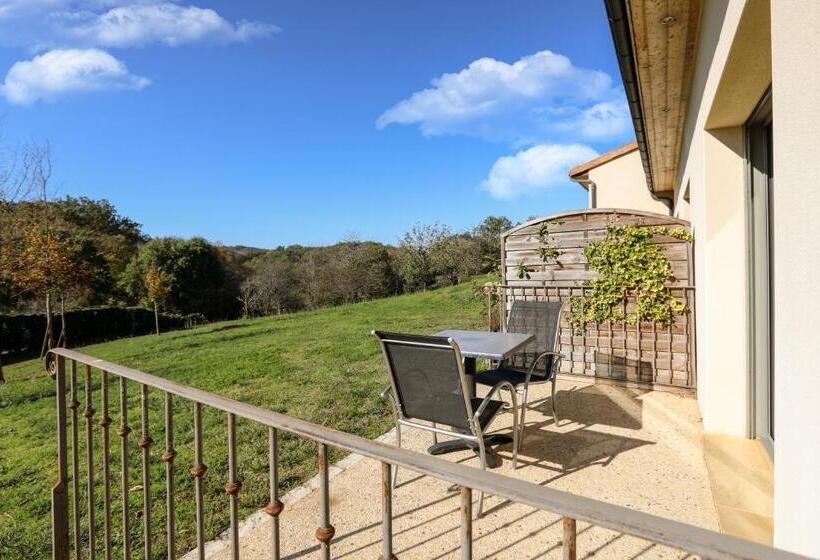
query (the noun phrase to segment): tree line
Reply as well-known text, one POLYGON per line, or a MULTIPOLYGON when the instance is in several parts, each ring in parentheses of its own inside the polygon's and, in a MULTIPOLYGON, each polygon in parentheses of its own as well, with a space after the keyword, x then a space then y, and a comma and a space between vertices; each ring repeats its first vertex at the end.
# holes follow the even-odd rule
POLYGON ((142 306, 192 316, 201 321, 279 314, 361 301, 456 284, 476 274, 496 271, 499 258, 499 234, 513 225, 506 217, 489 217, 467 232, 454 232, 442 224, 413 225, 395 245, 352 239, 321 247, 294 245, 265 249, 226 246, 197 237, 188 239, 169 237, 149 238, 136 221, 121 215, 109 201, 77 197, 50 198, 49 193, 52 165, 48 145, 28 147, 15 165, 0 175, 0 313, 44 312, 47 323, 42 352, 56 345, 69 345, 64 310, 97 306, 142 306))

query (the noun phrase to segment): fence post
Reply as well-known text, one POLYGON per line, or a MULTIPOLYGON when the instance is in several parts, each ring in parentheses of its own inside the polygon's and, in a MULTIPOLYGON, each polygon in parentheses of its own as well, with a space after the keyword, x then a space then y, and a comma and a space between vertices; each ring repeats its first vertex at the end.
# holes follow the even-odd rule
POLYGON ((326 445, 322 443, 319 447, 318 460, 320 488, 320 526, 316 531, 316 539, 320 542, 319 557, 324 560, 330 560, 330 543, 335 533, 335 529, 330 523, 330 508, 328 464, 328 450, 326 445))
POLYGON ((461 505, 460 503, 461 523, 461 560, 472 560, 472 490, 467 487, 461 487, 460 491, 461 505))
POLYGON ((271 517, 271 554, 272 560, 280 560, 279 516, 283 510, 284 506, 278 497, 279 490, 278 489, 278 434, 276 428, 269 428, 269 481, 270 501, 265 508, 265 512, 271 517))
MULTIPOLYGON (((56 373, 55 377, 56 389, 57 441, 57 482, 52 488, 52 560, 69 560, 69 543, 67 481, 67 452, 65 384, 65 358, 61 356, 56 356, 56 373)), ((74 544, 79 547, 79 542, 74 544)))
POLYGON ((392 468, 389 463, 381 462, 381 485, 382 507, 382 553, 381 560, 398 560, 393 553, 392 542, 392 489, 391 474, 392 468))
POLYGON ((563 560, 576 560, 576 519, 565 517, 563 519, 563 560))

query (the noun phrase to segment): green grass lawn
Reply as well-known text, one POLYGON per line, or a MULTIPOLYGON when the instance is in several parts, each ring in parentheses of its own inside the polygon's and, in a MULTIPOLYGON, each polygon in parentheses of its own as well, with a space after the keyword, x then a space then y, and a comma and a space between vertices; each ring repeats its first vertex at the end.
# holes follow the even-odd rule
MULTIPOLYGON (((483 299, 476 296, 473 283, 456 287, 316 311, 275 317, 218 323, 191 330, 115 341, 82 348, 82 352, 185 384, 369 438, 376 437, 390 427, 392 417, 378 395, 388 381, 378 345, 369 334, 372 328, 427 333, 446 328, 484 328, 483 299)), ((43 371, 42 361, 32 360, 5 367, 6 384, 0 387, 0 558, 44 558, 50 554, 50 489, 55 480, 54 383, 43 371)), ((224 490, 227 469, 225 415, 208 409, 203 416, 206 473, 206 510, 207 538, 213 537, 228 525, 228 502, 224 490)), ((194 533, 193 485, 188 471, 193 462, 191 404, 175 398, 175 420, 178 540, 180 552, 192 548, 194 533)), ((244 485, 239 500, 245 515, 267 503, 267 444, 266 429, 241 420, 237 424, 238 465, 244 485)), ((155 557, 165 558, 164 463, 158 458, 164 447, 163 395, 151 391, 150 431, 155 443, 151 450, 155 557)), ((283 492, 315 474, 316 445, 282 434, 280 454, 280 478, 283 492)), ((112 496, 114 541, 121 542, 119 471, 118 394, 115 379, 110 386, 112 496)), ((131 487, 140 483, 138 385, 129 383, 131 487)), ((100 375, 94 370, 94 452, 97 510, 101 512, 100 457, 100 375)), ((131 539, 135 551, 142 547, 141 491, 131 489, 131 539)), ((85 423, 80 413, 81 487, 85 480, 85 423)), ((81 511, 85 509, 86 492, 81 491, 81 511)), ((83 369, 79 371, 82 410, 83 369)), ((342 456, 332 452, 332 461, 342 456)), ((102 527, 99 512, 96 525, 102 527)))

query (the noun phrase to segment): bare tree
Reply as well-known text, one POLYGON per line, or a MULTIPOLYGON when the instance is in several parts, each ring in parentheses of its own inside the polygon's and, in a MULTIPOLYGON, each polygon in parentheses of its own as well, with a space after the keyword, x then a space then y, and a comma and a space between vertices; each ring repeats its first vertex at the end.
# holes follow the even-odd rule
MULTIPOLYGON (((46 327, 41 350, 41 356, 55 345, 54 335, 52 299, 55 295, 63 297, 67 291, 83 283, 88 272, 81 266, 76 266, 77 256, 76 246, 69 230, 55 227, 53 212, 50 202, 53 165, 51 148, 48 143, 27 145, 20 153, 13 177, 6 185, 5 196, 26 196, 34 201, 24 212, 8 212, 8 207, 4 206, 3 233, 5 241, 0 249, 0 274, 23 291, 42 296, 45 302, 46 327)), ((62 306, 62 328, 60 339, 64 344, 66 319, 62 306)), ((4 199, 3 205, 10 205, 10 199, 4 199)))
POLYGON ((258 288, 259 294, 257 305, 258 312, 265 315, 280 314, 291 307, 296 303, 297 281, 293 265, 289 262, 282 260, 274 260, 263 264, 257 269, 252 277, 258 288))
POLYGON ((32 158, 29 154, 31 146, 25 148, 0 146, 0 204, 8 204, 29 198, 34 189, 34 183, 32 179, 32 166, 37 158, 32 158))
MULTIPOLYGON (((11 205, 17 202, 29 199, 38 186, 42 186, 45 192, 53 168, 50 150, 47 144, 43 147, 32 145, 22 150, 18 147, 0 146, 0 239, 4 240, 4 248, 8 249, 13 227, 11 205)), ((13 266, 13 262, 7 262, 0 254, 0 280, 8 279, 13 266)), ((2 361, 2 354, 0 350, 0 384, 5 382, 3 374, 2 361)))
POLYGON ((240 286, 240 291, 237 297, 242 306, 242 314, 243 318, 248 318, 258 310, 262 293, 262 289, 258 281, 255 277, 251 277, 242 282, 240 286))

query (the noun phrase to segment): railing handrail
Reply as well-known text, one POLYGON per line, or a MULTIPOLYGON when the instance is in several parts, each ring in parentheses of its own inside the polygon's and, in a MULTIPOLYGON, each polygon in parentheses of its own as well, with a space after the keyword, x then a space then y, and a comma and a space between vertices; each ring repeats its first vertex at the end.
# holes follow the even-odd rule
MULTIPOLYGON (((509 284, 498 282, 486 282, 483 287, 490 288, 518 289, 527 288, 575 289, 591 289, 591 287, 582 284, 562 283, 558 283, 548 280, 521 280, 522 284, 509 284)), ((666 285, 666 289, 679 289, 696 290, 696 285, 666 285)))
POLYGON ((424 454, 396 447, 285 415, 204 391, 68 349, 56 348, 51 353, 177 396, 274 428, 280 429, 328 445, 437 478, 460 486, 482 491, 545 511, 588 522, 595 525, 701 555, 710 559, 795 560, 805 557, 687 524, 498 474, 477 469, 424 454))

